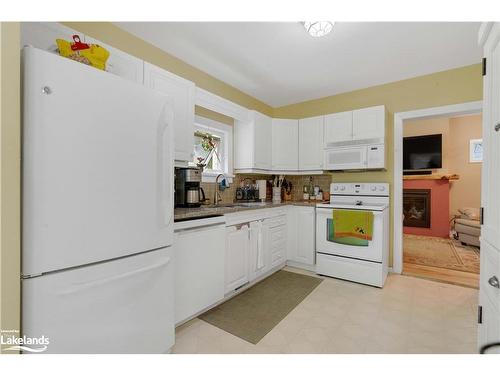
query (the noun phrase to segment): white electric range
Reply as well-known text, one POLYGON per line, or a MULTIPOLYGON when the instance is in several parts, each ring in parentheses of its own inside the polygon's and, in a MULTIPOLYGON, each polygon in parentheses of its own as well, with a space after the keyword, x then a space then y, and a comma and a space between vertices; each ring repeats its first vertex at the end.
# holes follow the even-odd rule
POLYGON ((383 287, 388 271, 389 245, 389 185, 385 183, 331 183, 330 188, 330 203, 316 205, 316 273, 324 275, 379 287, 383 287), (330 234, 334 209, 369 211, 373 213, 373 232, 371 241, 356 245, 333 242, 330 234))

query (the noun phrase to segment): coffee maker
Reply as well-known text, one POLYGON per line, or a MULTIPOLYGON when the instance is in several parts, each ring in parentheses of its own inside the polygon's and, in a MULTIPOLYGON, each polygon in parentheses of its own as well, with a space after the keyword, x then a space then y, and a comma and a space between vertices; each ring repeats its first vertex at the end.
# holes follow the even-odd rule
POLYGON ((202 172, 199 168, 193 167, 187 168, 175 168, 175 207, 199 207, 205 199, 205 195, 203 190, 200 185, 201 181, 202 172))

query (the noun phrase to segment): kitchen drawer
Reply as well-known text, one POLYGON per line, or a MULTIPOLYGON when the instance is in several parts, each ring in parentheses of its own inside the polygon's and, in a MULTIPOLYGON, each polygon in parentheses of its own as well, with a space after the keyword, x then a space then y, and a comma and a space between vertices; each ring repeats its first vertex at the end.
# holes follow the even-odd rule
POLYGON ((271 228, 269 232, 270 234, 270 240, 271 244, 273 244, 277 242, 280 242, 284 240, 286 236, 286 228, 284 227, 277 227, 275 228, 271 228))
POLYGON ((266 224, 269 228, 273 228, 286 225, 286 217, 285 215, 281 215, 283 216, 274 217, 266 220, 266 224))
POLYGON ((500 280, 499 252, 485 241, 481 241, 481 282, 481 290, 483 290, 490 300, 495 310, 500 310, 500 289, 489 284, 489 280, 494 277, 500 280))
POLYGON ((271 252, 271 265, 274 266, 285 261, 286 244, 286 240, 283 240, 271 245, 270 254, 271 252))

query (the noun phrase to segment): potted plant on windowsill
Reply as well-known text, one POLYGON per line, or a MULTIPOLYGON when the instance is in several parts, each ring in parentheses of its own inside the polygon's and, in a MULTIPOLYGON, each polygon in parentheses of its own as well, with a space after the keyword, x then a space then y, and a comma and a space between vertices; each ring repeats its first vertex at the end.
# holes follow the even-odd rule
POLYGON ((203 150, 207 153, 206 157, 197 157, 198 162, 197 166, 203 173, 203 169, 207 166, 207 161, 211 158, 214 153, 220 163, 220 158, 217 151, 217 146, 214 140, 214 136, 209 133, 198 131, 194 134, 201 138, 201 146, 203 150))

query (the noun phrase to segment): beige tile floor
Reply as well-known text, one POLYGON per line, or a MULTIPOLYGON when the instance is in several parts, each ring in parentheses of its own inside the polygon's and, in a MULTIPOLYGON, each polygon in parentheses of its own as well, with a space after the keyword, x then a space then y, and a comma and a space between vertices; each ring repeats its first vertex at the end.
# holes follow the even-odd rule
MULTIPOLYGON (((367 353, 476 353, 476 315, 478 290, 406 276, 390 275, 384 288, 380 289, 330 278, 326 278, 313 292, 255 346, 199 319, 194 319, 177 329, 173 353, 367 353)), ((286 268, 291 271, 304 272, 290 268, 286 268)))

